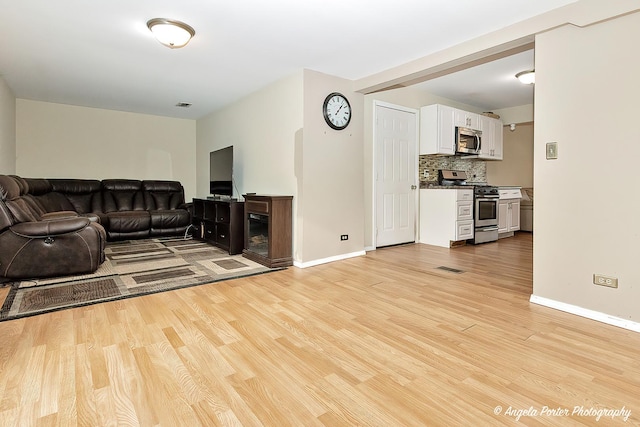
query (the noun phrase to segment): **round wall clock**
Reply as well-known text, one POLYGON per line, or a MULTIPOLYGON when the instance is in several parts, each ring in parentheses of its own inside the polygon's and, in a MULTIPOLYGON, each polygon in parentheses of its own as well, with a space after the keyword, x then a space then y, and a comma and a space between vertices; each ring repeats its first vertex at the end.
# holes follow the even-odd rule
POLYGON ((328 95, 325 99, 323 106, 323 113, 326 123, 332 128, 338 130, 345 129, 349 124, 351 117, 351 108, 349 103, 345 96, 339 93, 335 92, 328 95))

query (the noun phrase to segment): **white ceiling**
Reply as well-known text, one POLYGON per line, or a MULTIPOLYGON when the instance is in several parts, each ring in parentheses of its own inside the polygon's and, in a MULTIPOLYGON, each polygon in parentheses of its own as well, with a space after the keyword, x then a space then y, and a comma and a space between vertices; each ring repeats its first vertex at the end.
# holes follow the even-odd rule
MULTIPOLYGON (((0 74, 18 98, 194 119, 201 117, 302 68, 306 68, 349 79, 358 79, 413 60, 569 3, 575 0, 366 0, 237 0, 231 1, 171 0, 0 0, 0 74), (182 20, 196 29, 196 36, 185 48, 172 50, 156 42, 146 27, 147 20, 158 17, 182 20), (187 110, 174 107, 177 102, 193 103, 187 110)), ((484 108, 498 109, 518 101, 509 88, 503 93, 496 75, 513 74, 514 63, 523 57, 484 68, 474 69, 425 83, 424 87, 441 95, 484 108), (462 84, 477 79, 467 89, 462 84)))
POLYGON ((534 69, 534 50, 530 50, 513 55, 415 85, 414 87, 428 92, 480 108, 484 111, 491 111, 499 109, 524 105, 533 103, 534 91, 534 86, 522 84, 515 76, 518 72, 534 69))

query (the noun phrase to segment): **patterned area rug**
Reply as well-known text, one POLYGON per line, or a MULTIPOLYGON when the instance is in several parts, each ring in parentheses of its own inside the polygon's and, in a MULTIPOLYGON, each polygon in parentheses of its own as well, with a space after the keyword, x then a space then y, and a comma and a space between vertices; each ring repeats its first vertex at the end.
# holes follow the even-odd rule
POLYGON ((186 287, 279 270, 268 268, 238 255, 233 256, 205 242, 178 238, 160 238, 107 243, 105 251, 106 260, 94 274, 15 282, 8 283, 11 288, 2 306, 0 313, 0 321, 8 320, 58 310, 186 287))

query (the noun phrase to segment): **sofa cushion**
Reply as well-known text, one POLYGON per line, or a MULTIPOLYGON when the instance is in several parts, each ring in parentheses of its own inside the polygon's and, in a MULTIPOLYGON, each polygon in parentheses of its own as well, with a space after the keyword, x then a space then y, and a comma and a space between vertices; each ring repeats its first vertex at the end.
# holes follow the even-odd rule
POLYGON ((52 187, 50 182, 46 179, 38 178, 21 178, 28 186, 28 193, 35 196, 39 196, 48 193, 52 191, 52 187))
POLYGON ((180 209, 175 210, 156 210, 150 211, 151 226, 152 230, 167 228, 176 228, 185 227, 189 225, 191 221, 190 215, 188 211, 180 209))
POLYGON ((113 179, 102 181, 103 205, 103 212, 108 213, 122 211, 145 211, 144 197, 141 188, 141 181, 135 180, 124 180, 113 179))
POLYGON ((15 223, 39 220, 40 216, 41 210, 32 203, 32 201, 28 200, 23 197, 28 190, 28 184, 22 179, 18 177, 8 176, 0 176, 0 197, 4 202, 8 210, 11 214, 15 223))
POLYGON ((71 179, 49 179, 53 193, 61 195, 73 206, 73 210, 81 214, 96 213, 103 211, 101 187, 101 183, 99 180, 71 179))
POLYGON ((69 202, 62 194, 52 193, 52 187, 49 181, 45 179, 23 178, 19 178, 27 189, 26 193, 23 197, 32 207, 41 216, 49 212, 66 211, 75 211, 74 207, 69 202))
POLYGON ((142 188, 144 193, 146 209, 151 210, 164 210, 177 209, 184 205, 184 191, 180 182, 174 181, 142 181, 142 188))
POLYGON ((107 213, 109 224, 109 233, 113 232, 116 233, 130 233, 142 231, 147 231, 147 235, 151 225, 150 214, 146 211, 119 211, 107 213))
POLYGON ((21 195, 21 191, 20 187, 15 179, 9 176, 5 175, 0 175, 0 198, 2 201, 11 200, 15 199, 21 195))

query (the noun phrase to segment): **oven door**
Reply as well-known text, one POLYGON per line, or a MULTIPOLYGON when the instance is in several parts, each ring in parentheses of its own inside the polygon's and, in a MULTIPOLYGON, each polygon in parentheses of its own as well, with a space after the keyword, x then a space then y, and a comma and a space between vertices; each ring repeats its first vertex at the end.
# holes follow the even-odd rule
POLYGON ((498 202, 499 198, 490 198, 480 197, 475 199, 475 206, 474 213, 475 227, 498 226, 498 202))

